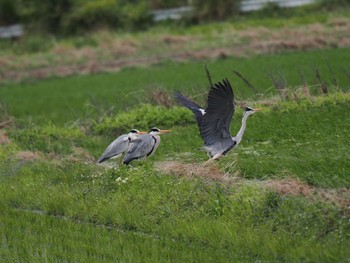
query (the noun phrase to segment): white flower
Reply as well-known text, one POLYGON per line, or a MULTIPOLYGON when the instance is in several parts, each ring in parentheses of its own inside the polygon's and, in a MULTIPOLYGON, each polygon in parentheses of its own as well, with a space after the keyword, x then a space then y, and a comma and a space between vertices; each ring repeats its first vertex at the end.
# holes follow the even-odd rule
POLYGON ((118 182, 123 180, 121 179, 123 178, 119 177, 114 181, 118 182))

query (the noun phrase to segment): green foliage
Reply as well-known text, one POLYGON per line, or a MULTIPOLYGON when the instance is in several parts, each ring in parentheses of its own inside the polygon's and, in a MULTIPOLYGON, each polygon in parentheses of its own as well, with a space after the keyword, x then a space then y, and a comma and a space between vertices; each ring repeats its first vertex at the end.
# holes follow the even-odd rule
POLYGON ((66 22, 66 26, 70 32, 76 32, 80 30, 89 30, 98 28, 103 27, 108 27, 119 28, 122 26, 121 11, 118 5, 119 1, 117 0, 105 0, 101 1, 91 1, 81 2, 68 17, 66 22))
POLYGON ((145 29, 150 23, 151 19, 146 1, 137 1, 130 3, 124 1, 112 0, 101 0, 82 1, 72 0, 46 1, 42 5, 42 1, 32 0, 22 3, 23 14, 25 20, 40 28, 52 33, 71 34, 81 33, 100 28, 123 29, 135 28, 141 26, 145 29))
POLYGON ((191 112, 183 107, 177 107, 167 108, 160 106, 154 106, 145 104, 141 105, 135 109, 117 114, 115 117, 109 117, 105 118, 103 122, 95 125, 93 129, 98 133, 120 133, 129 131, 132 128, 143 129, 148 130, 153 127, 157 127, 161 129, 167 129, 179 125, 183 125, 195 122, 191 112))
POLYGON ((86 32, 92 30, 101 28, 124 29, 133 29, 138 28, 143 29, 150 25, 151 19, 147 2, 143 0, 130 2, 126 1, 112 0, 92 0, 88 1, 72 0, 52 0, 44 1, 34 0, 22 1, 0 0, 0 24, 8 24, 21 22, 31 26, 27 28, 54 34, 69 34, 86 32))
MULTIPOLYGON (((101 28, 122 29, 130 30, 147 28, 153 23, 150 14, 150 9, 165 8, 185 5, 189 2, 184 0, 166 1, 161 1, 155 0, 151 1, 141 0, 134 1, 112 0, 91 0, 87 1, 75 0, 50 0, 46 1, 34 0, 29 0, 25 1, 19 0, 0 0, 0 24, 24 23, 29 31, 42 31, 53 34, 79 34, 88 32, 92 30, 101 28)), ((239 7, 241 0, 219 1, 208 0, 204 1, 195 0, 191 2, 194 7, 194 13, 190 20, 197 22, 223 20, 238 17, 239 7)), ((262 10, 248 14, 240 15, 240 19, 244 20, 251 15, 261 17, 267 17, 271 15, 282 18, 301 15, 313 18, 313 13, 321 11, 325 8, 332 10, 336 10, 341 11, 340 8, 349 6, 349 0, 319 0, 318 4, 288 10, 272 8, 272 5, 262 10)))
POLYGON ((25 23, 35 27, 38 30, 43 30, 47 32, 56 34, 62 32, 64 24, 66 18, 73 9, 77 0, 49 0, 45 1, 35 0, 29 0, 25 1, 19 1, 19 8, 22 18, 25 23))
POLYGON ((184 6, 188 4, 188 0, 172 0, 168 1, 158 0, 148 0, 149 4, 152 9, 158 9, 171 8, 180 6, 184 6))
POLYGON ((254 12, 254 15, 259 15, 267 17, 278 17, 284 11, 277 3, 271 2, 269 2, 265 4, 262 9, 260 9, 254 12))
POLYGON ((20 18, 18 10, 18 5, 17 7, 18 2, 17 1, 9 0, 0 0, 0 26, 3 25, 9 25, 14 24, 19 22, 20 18))
POLYGON ((122 12, 121 19, 123 24, 123 28, 129 30, 143 30, 149 27, 152 23, 152 18, 147 1, 139 1, 138 4, 132 3, 127 3, 121 7, 122 12))
POLYGON ((94 47, 98 46, 98 42, 95 39, 88 35, 82 35, 84 36, 75 37, 71 40, 74 46, 78 48, 90 46, 88 47, 94 47))
POLYGON ((350 6, 350 0, 318 0, 318 2, 321 7, 325 7, 329 9, 338 9, 344 7, 350 6))
POLYGON ((64 127, 66 128, 57 127, 51 124, 44 126, 40 126, 33 125, 32 127, 25 129, 19 129, 11 130, 9 134, 12 138, 16 140, 19 146, 22 150, 39 151, 47 153, 66 154, 70 153, 72 151, 72 147, 78 143, 80 144, 87 140, 81 131, 77 129, 64 127))
POLYGON ((196 21, 209 21, 207 20, 214 21, 223 20, 228 18, 232 18, 234 15, 238 14, 241 0, 231 0, 227 1, 223 0, 218 1, 212 0, 207 0, 203 1, 199 0, 194 0, 192 4, 193 4, 194 8, 194 12, 193 16, 196 21))
POLYGON ((18 46, 18 48, 15 53, 21 54, 22 53, 35 53, 44 52, 48 50, 54 45, 53 41, 49 38, 42 35, 36 34, 24 39, 25 43, 23 46, 21 43, 16 44, 14 44, 18 46))

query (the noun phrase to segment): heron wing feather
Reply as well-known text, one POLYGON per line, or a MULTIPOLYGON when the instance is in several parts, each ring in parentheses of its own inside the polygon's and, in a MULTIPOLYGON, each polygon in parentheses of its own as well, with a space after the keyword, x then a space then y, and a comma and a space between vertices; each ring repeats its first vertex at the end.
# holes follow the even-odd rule
POLYGON ((230 130, 230 126, 231 120, 233 116, 235 108, 234 99, 234 94, 231 86, 228 80, 224 78, 223 82, 216 83, 210 90, 208 96, 208 106, 205 115, 203 116, 200 128, 201 135, 206 145, 211 145, 219 143, 232 142, 230 130))
POLYGON ((194 114, 198 125, 200 125, 204 113, 204 109, 194 102, 188 98, 184 96, 181 92, 177 91, 175 91, 174 96, 177 102, 191 110, 194 114))
POLYGON ((101 156, 98 160, 98 162, 102 162, 110 158, 118 155, 127 151, 129 145, 128 136, 129 135, 125 134, 120 136, 116 139, 109 145, 101 156))
POLYGON ((145 134, 140 136, 137 140, 131 142, 128 150, 125 156, 124 157, 123 161, 126 162, 136 159, 142 158, 147 156, 152 149, 153 149, 155 142, 151 134, 145 134))

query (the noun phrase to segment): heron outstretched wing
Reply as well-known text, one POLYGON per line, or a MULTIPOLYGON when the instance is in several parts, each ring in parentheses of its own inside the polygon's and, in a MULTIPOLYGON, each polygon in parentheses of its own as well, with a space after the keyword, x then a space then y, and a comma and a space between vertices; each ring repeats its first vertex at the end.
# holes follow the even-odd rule
POLYGON ((123 153, 127 150, 129 146, 128 135, 126 134, 120 136, 111 143, 106 149, 97 162, 100 163, 113 157, 123 153))
POLYGON ((175 91, 174 94, 174 96, 177 102, 191 110, 194 114, 198 124, 199 127, 201 122, 201 121, 204 114, 205 114, 205 110, 197 104, 183 95, 181 92, 177 91, 175 91))
POLYGON ((234 99, 234 94, 231 86, 228 80, 224 79, 223 81, 216 84, 210 89, 208 96, 208 107, 206 108, 204 116, 202 118, 200 128, 200 132, 206 146, 207 146, 219 143, 223 145, 226 144, 232 143, 230 131, 230 125, 232 117, 234 113, 235 108, 234 99))
POLYGON ((152 135, 148 134, 144 134, 144 135, 139 136, 139 138, 131 142, 130 146, 126 154, 123 159, 123 163, 127 164, 133 160, 138 159, 140 159, 146 157, 152 153, 156 144, 156 140, 152 135))

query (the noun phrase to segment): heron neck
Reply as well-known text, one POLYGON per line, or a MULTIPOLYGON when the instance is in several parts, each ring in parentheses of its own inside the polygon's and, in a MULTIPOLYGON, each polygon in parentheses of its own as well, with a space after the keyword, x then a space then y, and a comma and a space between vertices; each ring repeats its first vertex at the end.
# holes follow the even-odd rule
POLYGON ((244 114, 242 120, 242 125, 235 138, 236 140, 236 144, 238 145, 241 141, 246 128, 246 123, 248 116, 247 114, 244 114))

